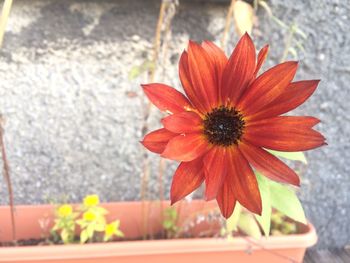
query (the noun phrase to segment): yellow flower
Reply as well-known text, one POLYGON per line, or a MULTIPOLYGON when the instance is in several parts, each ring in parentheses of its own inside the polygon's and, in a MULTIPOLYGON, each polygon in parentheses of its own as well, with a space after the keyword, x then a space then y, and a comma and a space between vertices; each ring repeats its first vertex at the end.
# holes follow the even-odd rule
POLYGON ((71 205, 65 204, 63 205, 61 205, 58 209, 58 213, 59 217, 67 217, 71 215, 73 211, 73 209, 71 205))
POLYGON ((87 195, 84 199, 83 204, 84 202, 84 205, 88 207, 97 206, 99 203, 99 199, 98 195, 87 195))
POLYGON ((114 223, 109 223, 111 224, 107 224, 105 227, 105 235, 108 236, 113 236, 115 233, 117 229, 117 225, 114 223))
POLYGON ((94 212, 90 211, 86 211, 83 215, 83 219, 86 221, 94 221, 96 218, 96 214, 94 212))

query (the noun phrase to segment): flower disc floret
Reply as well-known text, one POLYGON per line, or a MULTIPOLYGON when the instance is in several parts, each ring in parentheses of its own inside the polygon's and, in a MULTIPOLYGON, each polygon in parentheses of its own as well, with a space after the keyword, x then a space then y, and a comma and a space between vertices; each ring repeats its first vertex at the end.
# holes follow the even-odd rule
POLYGON ((225 107, 219 107, 221 108, 216 108, 205 116, 204 123, 204 132, 209 142, 215 145, 225 146, 229 146, 233 144, 237 144, 241 138, 243 133, 245 123, 242 115, 238 111, 233 108, 225 107))

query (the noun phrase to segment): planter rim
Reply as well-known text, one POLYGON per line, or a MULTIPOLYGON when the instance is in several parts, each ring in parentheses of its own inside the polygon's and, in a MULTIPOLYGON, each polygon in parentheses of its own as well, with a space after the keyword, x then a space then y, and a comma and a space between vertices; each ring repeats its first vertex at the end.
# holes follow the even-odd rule
MULTIPOLYGON (((205 238, 183 239, 156 240, 127 241, 104 243, 61 245, 35 246, 7 247, 0 247, 0 262, 12 262, 24 260, 28 261, 45 260, 91 259, 96 258, 96 254, 100 258, 141 255, 170 254, 190 253, 213 252, 222 252, 242 250, 255 250, 276 249, 299 248, 304 248, 313 246, 317 241, 317 235, 314 226, 309 222, 305 233, 283 236, 272 236, 268 238, 263 237, 259 240, 255 240, 250 237, 233 237, 232 239, 220 238, 205 238)), ((120 202, 103 204, 107 206, 114 205, 120 202)), ((29 209, 30 205, 16 206, 18 208, 25 207, 29 209)), ((0 206, 0 210, 7 207, 8 206, 0 206)), ((39 205, 42 206, 50 206, 48 205, 39 205)))
POLYGON ((299 248, 310 247, 316 243, 317 239, 315 228, 309 222, 309 232, 302 234, 284 236, 274 236, 257 240, 247 237, 235 237, 230 240, 223 238, 180 239, 166 240, 127 241, 106 243, 84 244, 41 246, 9 247, 4 247, 0 248, 0 262, 6 258, 6 262, 16 261, 25 259, 27 260, 38 260, 73 259, 77 258, 82 259, 94 258, 98 252, 99 257, 104 257, 140 255, 168 254, 189 253, 212 252, 219 252, 243 250, 257 250, 272 249, 299 248))

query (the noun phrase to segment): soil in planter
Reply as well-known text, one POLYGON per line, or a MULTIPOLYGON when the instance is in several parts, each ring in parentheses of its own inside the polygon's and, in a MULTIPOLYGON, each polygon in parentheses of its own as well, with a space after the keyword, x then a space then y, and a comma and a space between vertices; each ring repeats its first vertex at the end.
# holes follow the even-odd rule
MULTIPOLYGON (((62 241, 60 240, 55 240, 51 238, 49 239, 39 238, 41 239, 35 239, 19 240, 15 242, 0 242, 0 247, 8 247, 27 246, 41 246, 60 245, 64 245, 62 241)), ((152 236, 152 237, 148 236, 144 239, 140 238, 133 238, 135 239, 125 238, 116 240, 112 240, 107 242, 102 243, 118 242, 134 241, 151 240, 165 240, 170 238, 165 238, 163 233, 158 233, 158 234, 152 236)), ((79 236, 75 236, 75 241, 71 244, 79 244, 79 236)), ((186 239, 195 238, 194 236, 182 236, 181 239, 186 239)), ((101 241, 96 240, 90 243, 101 243, 103 242, 101 241)), ((201 238, 209 237, 213 237, 213 235, 210 235, 206 236, 201 236, 201 238)))
POLYGON ((0 243, 0 247, 7 247, 24 246, 34 246, 47 245, 51 244, 45 239, 29 239, 25 240, 19 240, 15 242, 2 242, 0 243))

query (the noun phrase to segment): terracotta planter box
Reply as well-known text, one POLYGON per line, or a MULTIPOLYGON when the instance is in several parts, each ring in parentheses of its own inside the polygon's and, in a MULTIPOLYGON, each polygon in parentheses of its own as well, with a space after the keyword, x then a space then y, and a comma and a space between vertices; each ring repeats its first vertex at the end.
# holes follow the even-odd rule
MULTIPOLYGON (((201 262, 199 263, 214 262, 242 262, 246 263, 266 262, 270 263, 279 262, 302 262, 306 248, 315 244, 317 239, 315 228, 311 224, 304 228, 302 234, 265 238, 255 241, 250 238, 237 237, 230 241, 222 238, 208 238, 138 241, 129 241, 93 244, 77 245, 32 246, 22 247, 0 247, 0 262, 35 262, 56 263, 63 262, 68 263, 72 262, 97 263, 111 262, 120 263, 132 262, 143 263, 147 262, 158 263, 201 262)), ((158 233, 161 229, 161 202, 127 202, 109 203, 104 205, 110 212, 110 219, 120 218, 121 222, 121 229, 129 240, 142 236, 144 230, 143 215, 148 215, 149 226, 148 233, 158 233)), ((16 206, 17 239, 41 238, 44 232, 38 223, 45 217, 47 222, 52 222, 53 207, 49 205, 40 205, 36 206, 16 206)), ((190 203, 183 202, 179 211, 180 218, 179 223, 183 223, 189 216, 197 214, 201 211, 213 210, 216 205, 202 201, 194 201, 190 203)), ((11 227, 8 207, 0 207, 0 242, 11 240, 11 227)), ((207 226, 202 222, 197 226, 195 231, 199 231, 207 226)), ((162 202, 163 208, 169 206, 168 202, 162 202)))

